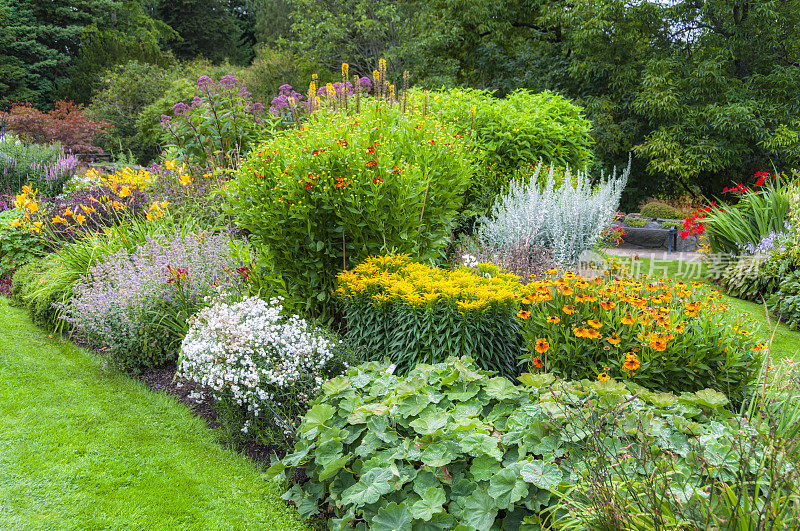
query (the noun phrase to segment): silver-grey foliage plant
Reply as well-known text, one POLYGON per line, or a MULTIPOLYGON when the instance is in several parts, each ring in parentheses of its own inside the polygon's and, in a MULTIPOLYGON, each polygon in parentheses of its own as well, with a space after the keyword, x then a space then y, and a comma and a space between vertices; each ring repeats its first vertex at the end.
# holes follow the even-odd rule
POLYGON ((542 167, 541 162, 528 182, 513 182, 507 194, 499 197, 492 210, 491 217, 481 219, 478 234, 480 239, 489 246, 536 245, 551 249, 553 259, 560 267, 572 266, 583 251, 596 246, 604 229, 612 223, 619 205, 621 193, 627 183, 631 166, 629 161, 627 168, 617 177, 616 168, 607 180, 602 172, 598 184, 593 186, 586 173, 579 172, 572 176, 568 169, 560 186, 556 181, 552 165, 545 183, 540 185, 539 177, 542 167))

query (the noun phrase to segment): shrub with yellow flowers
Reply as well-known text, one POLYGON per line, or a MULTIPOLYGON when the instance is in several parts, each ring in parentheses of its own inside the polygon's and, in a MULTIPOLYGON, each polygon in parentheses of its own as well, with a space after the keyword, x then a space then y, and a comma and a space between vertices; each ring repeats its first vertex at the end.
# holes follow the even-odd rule
POLYGON ((505 273, 490 264, 482 264, 475 268, 464 267, 449 271, 414 261, 409 255, 372 256, 351 270, 339 274, 336 296, 344 304, 350 336, 356 345, 365 349, 369 358, 376 360, 389 359, 402 374, 422 363, 440 363, 450 356, 471 355, 485 370, 494 370, 508 376, 518 375, 518 354, 524 348, 515 316, 518 298, 524 289, 518 277, 505 273))
POLYGON ((259 146, 240 167, 236 177, 230 184, 231 211, 239 227, 250 231, 256 241, 268 249, 272 265, 283 278, 291 295, 306 304, 305 312, 316 317, 330 317, 330 296, 338 272, 358 264, 369 256, 388 252, 411 253, 423 260, 439 259, 451 233, 451 225, 470 180, 471 165, 464 141, 434 119, 408 116, 395 107, 365 105, 359 114, 322 110, 300 129, 291 130, 259 146))
POLYGON ((734 399, 741 398, 745 387, 759 370, 763 345, 757 342, 750 324, 720 300, 719 292, 705 288, 702 284, 675 282, 668 279, 632 279, 610 276, 587 279, 573 273, 550 270, 547 279, 530 283, 520 299, 521 308, 517 315, 527 344, 531 363, 538 370, 557 374, 570 379, 619 379, 630 380, 648 388, 671 392, 693 391, 709 387, 723 391, 734 399))
MULTIPOLYGON (((116 190, 108 186, 95 186, 91 188, 75 190, 69 193, 60 195, 48 203, 39 203, 37 191, 28 185, 23 187, 22 193, 16 196, 15 206, 23 214, 11 222, 10 226, 35 234, 50 247, 57 247, 60 242, 74 241, 90 233, 94 233, 120 223, 126 216, 136 216, 144 214, 150 201, 147 195, 135 188, 122 187, 116 190)), ((156 207, 160 209, 157 202, 156 207)))

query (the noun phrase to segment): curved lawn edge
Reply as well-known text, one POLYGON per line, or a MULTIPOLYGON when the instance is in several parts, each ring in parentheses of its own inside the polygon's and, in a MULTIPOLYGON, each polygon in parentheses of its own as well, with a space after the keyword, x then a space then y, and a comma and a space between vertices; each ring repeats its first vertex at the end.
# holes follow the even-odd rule
POLYGON ((295 511, 280 500, 280 489, 264 480, 262 469, 236 452, 220 447, 211 428, 171 397, 151 392, 145 385, 122 374, 102 370, 102 362, 94 354, 51 336, 34 325, 22 310, 10 306, 8 300, 0 296, 0 501, 0 529, 273 529, 280 530, 307 529, 295 511))

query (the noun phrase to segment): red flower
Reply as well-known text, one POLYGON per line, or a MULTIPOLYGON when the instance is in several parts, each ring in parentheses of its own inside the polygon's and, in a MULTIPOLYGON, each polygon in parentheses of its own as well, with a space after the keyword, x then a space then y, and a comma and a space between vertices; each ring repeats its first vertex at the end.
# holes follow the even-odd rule
POLYGON ((373 160, 371 160, 365 163, 366 168, 367 167, 373 167, 377 165, 377 161, 373 160))
POLYGON ((382 183, 385 181, 380 177, 375 177, 372 182, 378 184, 378 183, 382 183))
POLYGON ((755 183, 755 186, 763 186, 765 183, 766 178, 762 176, 758 178, 755 183))
POLYGON ((313 187, 313 183, 309 182, 305 182, 304 185, 305 188, 308 189, 312 188, 313 187))

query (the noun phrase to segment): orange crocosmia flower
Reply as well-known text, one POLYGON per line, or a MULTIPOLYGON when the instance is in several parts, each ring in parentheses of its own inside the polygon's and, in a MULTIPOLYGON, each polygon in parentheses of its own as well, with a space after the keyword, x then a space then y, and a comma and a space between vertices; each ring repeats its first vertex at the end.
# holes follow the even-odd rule
POLYGON ((553 324, 556 324, 560 322, 560 318, 556 316, 550 316, 546 318, 547 323, 553 324))
POLYGON ((542 368, 544 367, 544 363, 539 356, 535 356, 532 360, 533 365, 538 368, 542 368))
POLYGON ((526 319, 530 316, 530 312, 528 311, 520 310, 517 314, 518 317, 522 319, 526 319))
POLYGON ((641 366, 639 360, 634 358, 635 359, 629 359, 624 362, 623 367, 627 369, 632 371, 637 369, 641 366))
POLYGON ((601 307, 606 310, 610 310, 614 308, 616 305, 615 303, 607 300, 603 300, 600 304, 601 307))
POLYGON ((535 349, 537 353, 544 353, 548 351, 550 346, 550 345, 545 338, 538 338, 535 344, 535 349))
POLYGON ((602 327, 604 325, 600 321, 593 319, 594 320, 589 320, 588 323, 592 328, 598 329, 602 327))
POLYGON ((564 305, 562 309, 565 314, 570 315, 574 314, 575 312, 575 310, 573 306, 571 305, 564 305))

